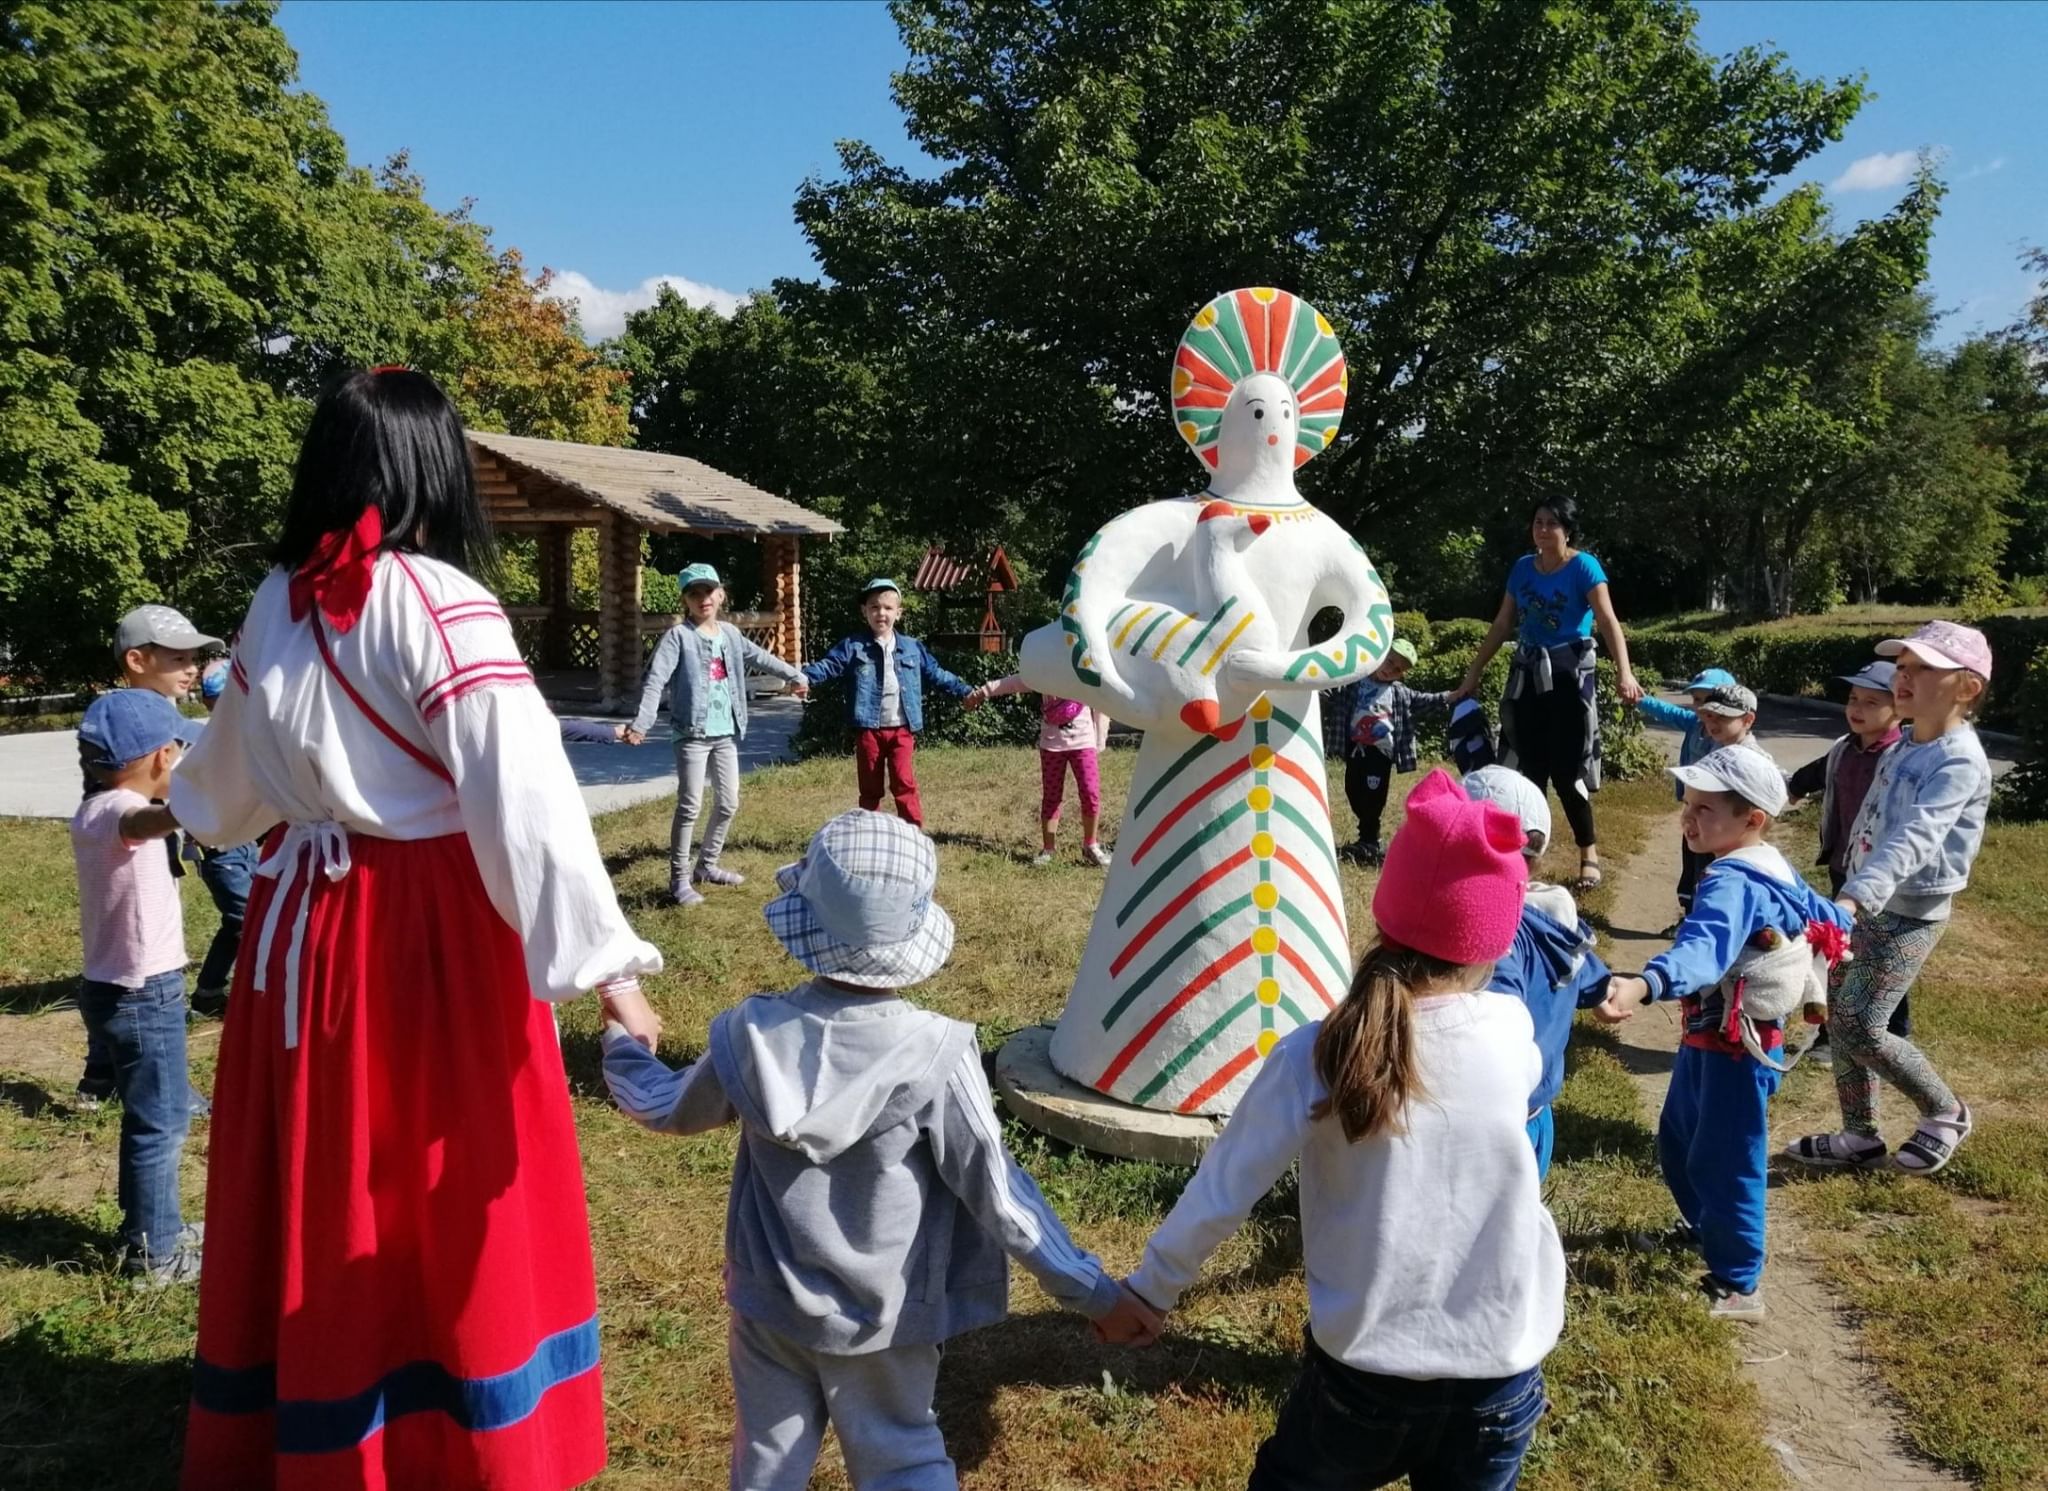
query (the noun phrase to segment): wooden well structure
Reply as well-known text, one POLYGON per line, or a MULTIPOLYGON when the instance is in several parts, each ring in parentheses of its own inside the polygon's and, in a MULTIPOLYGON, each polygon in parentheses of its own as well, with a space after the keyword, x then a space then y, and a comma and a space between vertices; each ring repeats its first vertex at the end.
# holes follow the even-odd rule
POLYGON ((656 452, 470 431, 469 442, 484 509, 497 532, 538 538, 541 603, 507 608, 530 662, 540 671, 564 672, 594 666, 601 709, 627 709, 637 699, 649 638, 664 632, 681 618, 644 610, 641 580, 641 534, 654 532, 751 539, 760 549, 765 610, 728 616, 754 641, 794 664, 802 661, 801 543, 807 538, 828 538, 844 531, 832 520, 693 459, 656 452), (599 559, 599 608, 593 615, 572 607, 570 536, 577 527, 595 529, 599 559))

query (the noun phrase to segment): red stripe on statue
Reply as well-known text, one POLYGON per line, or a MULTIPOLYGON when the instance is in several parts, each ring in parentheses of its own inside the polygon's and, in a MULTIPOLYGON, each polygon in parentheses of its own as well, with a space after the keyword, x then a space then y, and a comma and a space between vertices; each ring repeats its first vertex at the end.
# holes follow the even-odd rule
POLYGON ((1237 964, 1251 956, 1252 948, 1248 939, 1218 958, 1193 979, 1170 1001, 1162 1007, 1104 1071, 1096 1086, 1106 1093, 1130 1064, 1178 1011, 1237 964))

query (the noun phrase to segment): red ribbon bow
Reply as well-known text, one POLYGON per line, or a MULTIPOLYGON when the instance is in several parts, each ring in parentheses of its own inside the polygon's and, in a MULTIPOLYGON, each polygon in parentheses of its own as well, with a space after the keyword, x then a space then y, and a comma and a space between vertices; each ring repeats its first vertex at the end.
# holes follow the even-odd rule
POLYGON ((322 617, 339 633, 346 633, 359 621, 370 591, 377 554, 384 535, 381 513, 375 505, 368 505, 351 528, 325 534, 309 557, 293 575, 289 583, 290 614, 294 622, 304 620, 316 604, 322 617))
POLYGON ((1806 940, 1818 955, 1822 956, 1831 968, 1839 963, 1850 948, 1850 938, 1844 930, 1832 922, 1815 919, 1809 922, 1805 932, 1806 940))

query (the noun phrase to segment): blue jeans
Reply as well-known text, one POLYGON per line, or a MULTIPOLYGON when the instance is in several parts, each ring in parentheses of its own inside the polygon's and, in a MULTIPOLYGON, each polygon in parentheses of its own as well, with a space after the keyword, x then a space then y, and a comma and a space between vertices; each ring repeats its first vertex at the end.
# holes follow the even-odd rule
POLYGON ((1661 1169, 1683 1219, 1698 1232, 1709 1273, 1746 1294, 1755 1291, 1765 1263, 1769 1100, 1779 1086, 1780 1075, 1750 1057, 1680 1045, 1656 1135, 1661 1169))
POLYGON ((1247 1491, 1366 1491, 1408 1475, 1412 1491, 1510 1491, 1518 1482, 1520 1465, 1546 1404, 1540 1366, 1508 1378, 1412 1380, 1359 1371, 1328 1356, 1310 1339, 1305 1348, 1302 1371, 1280 1413, 1273 1434, 1260 1446, 1247 1491))
POLYGON ((1553 1111, 1550 1105, 1546 1105, 1527 1121, 1526 1128, 1537 1158, 1539 1181, 1546 1179, 1553 1157, 1555 1137, 1555 1123, 1553 1111))
POLYGON ((224 991, 232 981, 251 885, 261 846, 253 842, 216 851, 204 851, 199 866, 200 877, 208 889, 220 916, 220 927, 212 940, 197 979, 197 988, 206 991, 224 991))
POLYGON ((174 1251, 182 1224, 179 1194, 179 1161, 189 1122, 190 1087, 187 1073, 185 984, 182 969, 152 976, 139 988, 84 981, 77 997, 89 1031, 111 1054, 123 1107, 118 1172, 118 1199, 123 1212, 122 1237, 130 1249, 149 1259, 162 1259, 174 1251))

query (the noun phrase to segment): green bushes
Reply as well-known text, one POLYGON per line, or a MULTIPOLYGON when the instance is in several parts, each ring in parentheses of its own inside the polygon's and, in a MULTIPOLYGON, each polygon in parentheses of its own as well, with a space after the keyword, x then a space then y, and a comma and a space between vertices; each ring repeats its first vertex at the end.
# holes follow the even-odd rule
MULTIPOLYGON (((1603 658, 1596 664, 1596 683, 1601 712, 1604 779, 1629 780, 1661 771, 1664 759, 1655 742, 1648 737, 1640 714, 1621 700, 1616 669, 1611 661, 1603 658)), ((1438 626, 1438 644, 1409 675, 1407 682, 1420 692, 1439 692, 1456 688, 1463 679, 1476 648, 1476 643, 1453 648, 1442 645, 1444 631, 1459 623, 1448 623, 1438 626)), ((1508 674, 1508 649, 1502 648, 1489 663, 1475 697, 1485 711, 1498 743, 1500 704, 1508 674)), ((1423 758, 1448 756, 1447 716, 1434 713, 1416 719, 1418 751, 1423 758)))
POLYGON ((1426 654, 1432 649, 1435 627, 1422 613, 1415 611, 1396 611, 1393 617, 1395 637, 1409 640, 1420 654, 1426 654))
POLYGON ((1489 630, 1489 622, 1477 618, 1461 617, 1430 623, 1433 633, 1432 642, 1435 647, 1448 649, 1459 648, 1468 650, 1475 649, 1489 630))

